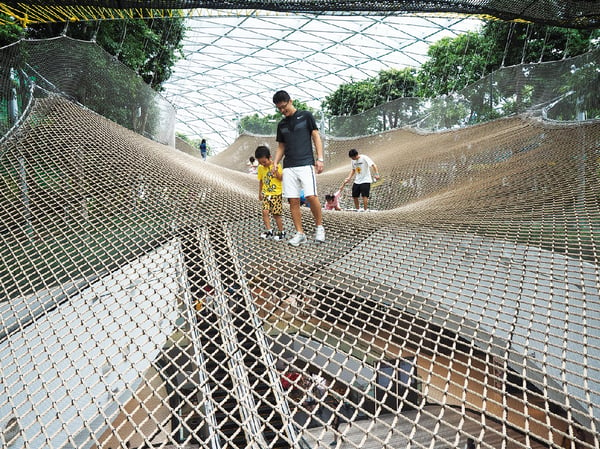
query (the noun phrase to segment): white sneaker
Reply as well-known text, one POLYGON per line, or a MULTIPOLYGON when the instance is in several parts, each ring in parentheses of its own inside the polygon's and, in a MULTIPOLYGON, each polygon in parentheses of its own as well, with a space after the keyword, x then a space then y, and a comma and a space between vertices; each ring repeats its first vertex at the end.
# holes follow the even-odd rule
POLYGON ((305 234, 299 233, 297 232, 293 238, 288 241, 289 244, 293 246, 298 246, 301 244, 307 243, 307 240, 305 234))
POLYGON ((315 241, 319 243, 323 243, 325 240, 325 230, 323 226, 322 225, 316 227, 315 237, 315 241))

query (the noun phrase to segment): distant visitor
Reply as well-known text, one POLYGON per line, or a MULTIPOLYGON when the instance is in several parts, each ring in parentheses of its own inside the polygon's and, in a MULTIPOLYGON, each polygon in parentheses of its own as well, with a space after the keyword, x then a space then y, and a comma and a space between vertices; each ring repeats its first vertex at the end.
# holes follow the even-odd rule
POLYGON ((352 159, 350 173, 344 181, 343 185, 347 184, 354 176, 354 181, 352 187, 352 196, 356 211, 367 211, 371 187, 374 180, 377 181, 380 177, 378 168, 369 156, 364 155, 360 155, 356 149, 351 149, 348 156, 352 159), (359 199, 362 196, 363 207, 360 210, 359 199))
POLYGON ((206 139, 202 139, 200 144, 199 147, 202 159, 205 160, 206 160, 207 154, 207 148, 206 139))

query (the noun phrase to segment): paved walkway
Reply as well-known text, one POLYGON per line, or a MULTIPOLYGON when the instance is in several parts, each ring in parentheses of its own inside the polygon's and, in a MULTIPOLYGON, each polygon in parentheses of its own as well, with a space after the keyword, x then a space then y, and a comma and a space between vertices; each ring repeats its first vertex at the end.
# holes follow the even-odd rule
MULTIPOLYGON (((464 417, 459 409, 428 406, 421 411, 411 410, 398 415, 387 414, 379 416, 377 420, 365 419, 342 423, 339 428, 344 437, 336 445, 332 445, 333 433, 329 425, 310 427, 303 432, 303 437, 312 449, 349 449, 353 448, 368 449, 399 449, 418 448, 441 449, 461 449, 466 448, 468 437, 474 437, 476 448, 518 448, 529 449, 548 448, 547 444, 526 439, 525 435, 513 429, 503 428, 502 424, 488 419, 484 420, 477 414, 470 412, 464 417), (477 439, 483 440, 478 444, 477 439)), ((323 416, 323 420, 326 424, 331 422, 328 410, 323 416)))

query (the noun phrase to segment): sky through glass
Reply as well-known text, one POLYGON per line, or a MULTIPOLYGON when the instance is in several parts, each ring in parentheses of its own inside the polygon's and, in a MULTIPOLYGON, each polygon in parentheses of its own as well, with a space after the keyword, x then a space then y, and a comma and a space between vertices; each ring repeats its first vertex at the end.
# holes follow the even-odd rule
POLYGON ((426 60, 428 45, 447 36, 454 36, 479 27, 480 19, 454 16, 442 18, 433 16, 397 15, 382 16, 286 14, 256 11, 235 14, 231 11, 208 11, 187 20, 188 29, 184 43, 184 58, 176 64, 173 75, 166 85, 165 95, 177 108, 177 123, 176 130, 192 138, 206 138, 214 151, 221 151, 236 139, 236 119, 253 113, 268 114, 275 112, 270 99, 276 90, 286 89, 292 97, 320 110, 321 101, 341 84, 364 79, 376 75, 379 71, 392 68, 417 67, 426 60))

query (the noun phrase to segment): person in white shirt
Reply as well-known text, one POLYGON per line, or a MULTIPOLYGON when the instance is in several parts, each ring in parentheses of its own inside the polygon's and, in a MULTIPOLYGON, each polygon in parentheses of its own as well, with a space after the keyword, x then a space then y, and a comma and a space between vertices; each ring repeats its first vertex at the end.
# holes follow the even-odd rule
POLYGON ((354 182, 352 186, 352 196, 356 210, 359 211, 359 199, 362 195, 363 205, 363 211, 367 211, 371 184, 372 183, 380 178, 378 168, 371 158, 365 155, 360 155, 356 149, 351 149, 349 152, 349 156, 352 160, 351 165, 351 170, 344 182, 344 184, 349 183, 354 175, 354 182))

